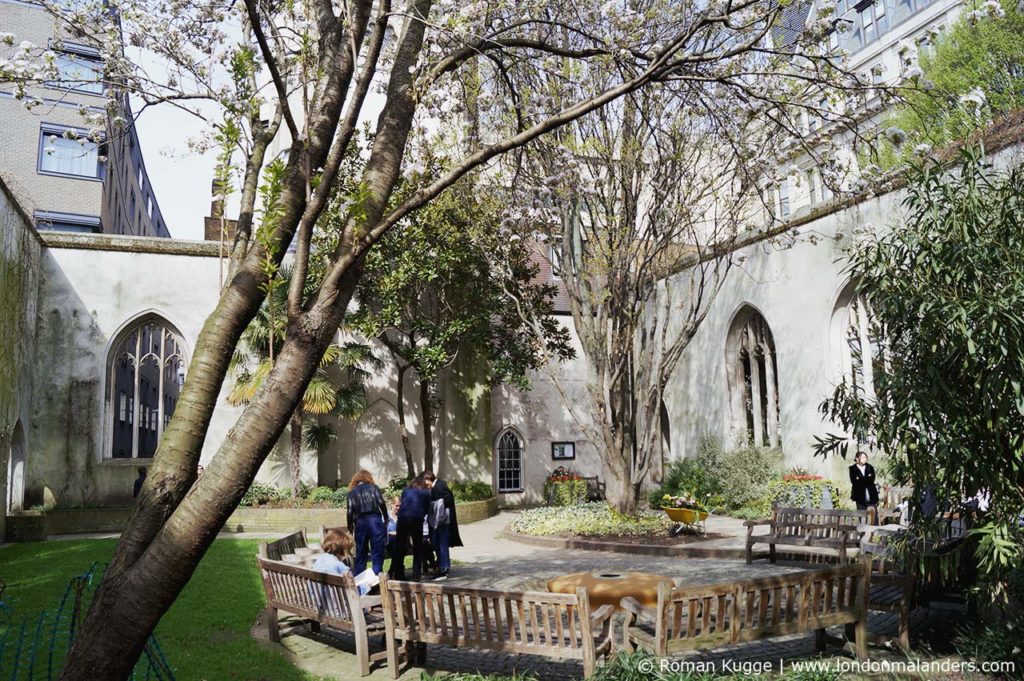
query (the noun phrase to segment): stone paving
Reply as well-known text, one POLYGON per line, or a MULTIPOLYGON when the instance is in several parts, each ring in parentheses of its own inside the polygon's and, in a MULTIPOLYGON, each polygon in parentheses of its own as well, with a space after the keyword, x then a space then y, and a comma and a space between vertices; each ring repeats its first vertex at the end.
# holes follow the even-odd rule
MULTIPOLYGON (((799 571, 808 567, 800 564, 771 564, 761 560, 747 566, 744 561, 641 556, 618 553, 551 549, 524 545, 497 536, 512 517, 505 512, 493 518, 459 528, 467 547, 453 549, 454 564, 449 582, 505 590, 544 590, 547 578, 573 572, 590 571, 640 571, 666 575, 685 584, 703 584, 799 571)), ((449 673, 458 671, 508 675, 528 674, 542 681, 582 678, 582 664, 571 661, 559 661, 535 656, 429 646, 426 666, 422 667, 404 667, 400 679, 418 679, 422 671, 449 673)), ((360 678, 356 669, 352 635, 325 629, 323 634, 313 634, 305 625, 286 618, 282 620, 282 640, 279 645, 268 641, 265 614, 253 626, 252 635, 268 646, 283 647, 293 663, 314 675, 347 681, 360 678)), ((777 666, 781 659, 788 660, 816 655, 813 634, 801 634, 693 654, 686 659, 717 663, 772 662, 777 666)), ((919 609, 913 616, 912 631, 916 634, 942 620, 942 612, 919 609)), ((873 632, 896 633, 896 617, 873 612, 869 626, 873 632)), ((386 666, 379 664, 373 668, 370 678, 389 678, 386 666)), ((371 650, 383 649, 383 640, 371 641, 371 650)), ((873 648, 872 657, 879 655, 881 649, 873 648)), ((838 628, 833 634, 842 635, 838 628)))

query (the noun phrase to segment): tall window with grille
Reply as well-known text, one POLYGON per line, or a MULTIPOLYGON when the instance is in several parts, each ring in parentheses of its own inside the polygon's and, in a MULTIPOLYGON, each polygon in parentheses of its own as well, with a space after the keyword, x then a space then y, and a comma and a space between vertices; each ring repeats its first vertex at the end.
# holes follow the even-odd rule
POLYGON ((112 422, 111 446, 107 454, 109 458, 150 458, 155 454, 158 442, 176 406, 187 363, 182 338, 170 325, 158 318, 150 317, 135 325, 122 335, 116 343, 109 359, 108 413, 112 422))
POLYGON ((883 369, 885 360, 885 351, 882 334, 871 313, 870 308, 862 296, 856 296, 850 300, 845 333, 844 373, 854 391, 869 399, 875 399, 875 376, 883 369))
POLYGON ((772 333, 764 317, 755 310, 748 308, 736 316, 727 342, 728 372, 735 425, 754 446, 772 447, 781 445, 780 426, 780 409, 776 352, 772 333))
POLYGON ((498 440, 497 451, 497 466, 498 492, 517 492, 523 490, 522 479, 523 441, 513 430, 506 430, 498 440))

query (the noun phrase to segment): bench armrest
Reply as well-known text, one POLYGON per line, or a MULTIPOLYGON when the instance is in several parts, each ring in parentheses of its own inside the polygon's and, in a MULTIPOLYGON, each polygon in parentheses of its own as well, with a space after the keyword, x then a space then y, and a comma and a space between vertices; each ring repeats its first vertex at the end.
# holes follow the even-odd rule
POLYGON ((606 604, 591 613, 590 620, 591 632, 598 632, 602 639, 608 636, 611 629, 611 618, 616 609, 614 605, 606 604))
POLYGON ((625 611, 630 616, 634 619, 641 616, 646 612, 650 612, 650 609, 645 606, 633 597, 626 597, 620 600, 619 607, 625 611))
POLYGON ((372 596, 360 596, 359 599, 360 605, 364 608, 374 608, 382 606, 382 599, 381 595, 374 595, 372 596))
POLYGON ((752 528, 756 526, 771 525, 772 521, 769 519, 765 519, 761 520, 748 520, 744 521, 744 526, 748 528, 752 528))
POLYGON ((607 604, 598 608, 598 609, 591 613, 591 624, 593 628, 611 618, 615 611, 615 606, 607 604))

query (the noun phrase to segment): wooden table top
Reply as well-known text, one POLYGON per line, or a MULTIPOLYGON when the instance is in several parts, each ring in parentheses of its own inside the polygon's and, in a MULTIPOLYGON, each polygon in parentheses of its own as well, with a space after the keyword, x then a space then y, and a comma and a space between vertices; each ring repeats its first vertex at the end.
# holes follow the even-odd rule
POLYGON ((557 593, 575 593, 576 587, 582 587, 587 591, 592 609, 608 604, 618 607, 621 598, 632 597, 645 606, 654 606, 657 602, 657 588, 660 583, 666 583, 674 587, 674 581, 667 576, 638 572, 582 572, 565 575, 548 580, 547 585, 549 591, 557 593))

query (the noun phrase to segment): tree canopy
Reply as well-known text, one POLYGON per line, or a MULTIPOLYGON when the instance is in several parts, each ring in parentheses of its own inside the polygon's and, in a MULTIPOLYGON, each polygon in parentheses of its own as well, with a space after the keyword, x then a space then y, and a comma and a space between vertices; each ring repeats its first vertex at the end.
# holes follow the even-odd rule
MULTIPOLYGON (((423 468, 433 469, 432 421, 435 410, 432 395, 442 372, 463 352, 482 361, 483 379, 492 384, 505 381, 525 390, 529 385, 528 371, 537 369, 547 359, 559 360, 573 357, 568 329, 552 316, 555 286, 535 281, 540 267, 532 256, 535 244, 525 237, 500 227, 508 208, 497 193, 464 181, 400 224, 369 250, 357 294, 359 307, 349 318, 350 325, 369 337, 381 339, 397 362, 399 371, 396 399, 409 473, 415 468, 405 424, 403 377, 409 369, 420 384, 420 415, 424 441, 423 468)), ((441 173, 444 164, 439 161, 423 172, 441 173)))

